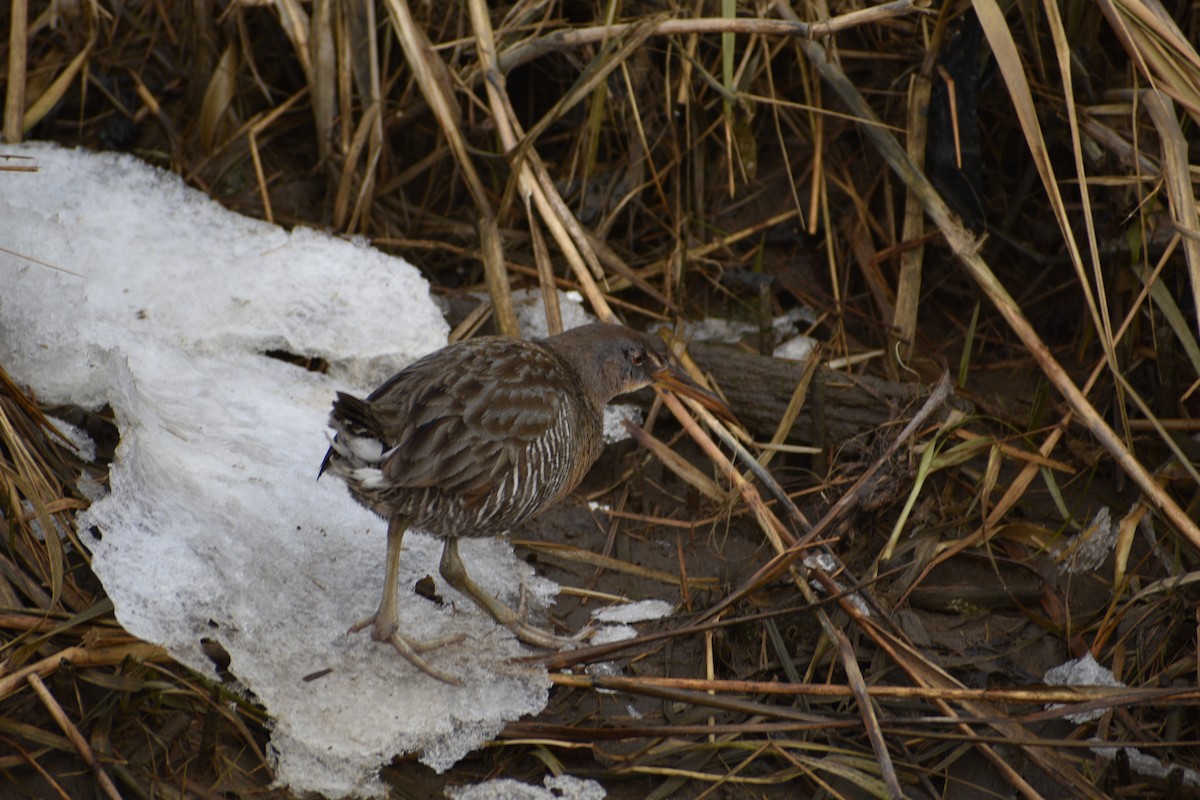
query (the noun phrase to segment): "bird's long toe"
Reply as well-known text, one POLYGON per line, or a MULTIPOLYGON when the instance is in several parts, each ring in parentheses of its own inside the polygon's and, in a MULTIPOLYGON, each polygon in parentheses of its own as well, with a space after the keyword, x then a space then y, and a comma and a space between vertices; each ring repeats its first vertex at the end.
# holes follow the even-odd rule
POLYGON ((548 630, 535 626, 528 622, 529 612, 527 587, 522 580, 519 587, 519 603, 511 619, 497 617, 497 621, 509 628, 523 643, 538 647, 556 650, 573 649, 592 635, 593 631, 587 627, 573 636, 567 637, 558 635, 548 630))
POLYGON ((375 641, 389 643, 403 657, 419 670, 438 680, 451 685, 462 686, 461 680, 429 665, 420 655, 445 646, 458 643, 466 639, 464 634, 456 634, 423 641, 406 637, 399 633, 397 621, 385 619, 383 615, 376 613, 360 620, 350 627, 348 633, 357 633, 369 628, 371 637, 375 641))
POLYGON ((403 657, 419 670, 440 681, 455 686, 464 686, 463 681, 431 666, 419 654, 445 645, 462 641, 464 637, 460 635, 445 637, 435 640, 423 642, 418 642, 407 638, 398 633, 392 633, 387 640, 396 650, 403 657))
POLYGON ((573 649, 579 645, 582 640, 576 637, 564 637, 542 628, 532 625, 521 618, 504 624, 521 642, 533 646, 553 650, 573 649))

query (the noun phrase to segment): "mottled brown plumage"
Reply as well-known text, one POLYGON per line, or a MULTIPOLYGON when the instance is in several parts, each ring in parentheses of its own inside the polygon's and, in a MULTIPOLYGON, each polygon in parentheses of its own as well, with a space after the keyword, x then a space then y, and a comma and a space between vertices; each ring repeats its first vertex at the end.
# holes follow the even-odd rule
POLYGON ((418 654, 446 642, 416 643, 397 632, 396 587, 401 538, 408 527, 416 527, 446 540, 440 567, 443 577, 527 643, 554 648, 567 641, 527 624, 519 615, 477 587, 467 575, 457 552, 457 537, 494 536, 538 514, 575 489, 603 450, 603 407, 616 396, 650 385, 670 388, 728 416, 726 406, 671 366, 653 339, 618 325, 594 324, 536 342, 489 336, 454 344, 426 356, 385 382, 365 400, 339 393, 329 418, 336 435, 321 467, 345 481, 354 498, 389 521, 387 575, 380 610, 351 629, 371 627, 373 639, 389 642, 419 669, 441 680, 456 683, 455 679, 430 667, 418 654))

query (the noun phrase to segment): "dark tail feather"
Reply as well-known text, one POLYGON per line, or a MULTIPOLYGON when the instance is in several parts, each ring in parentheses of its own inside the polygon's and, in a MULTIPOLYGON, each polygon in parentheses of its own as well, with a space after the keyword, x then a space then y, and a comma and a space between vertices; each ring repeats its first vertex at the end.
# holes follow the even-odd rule
MULTIPOLYGON (((330 426, 340 433, 346 433, 353 436, 380 436, 379 425, 369 402, 342 392, 338 392, 332 407, 328 421, 330 426)), ((329 466, 335 451, 331 446, 323 459, 318 475, 318 479, 329 466)))
POLYGON ((366 436, 379 437, 382 433, 379 423, 369 402, 345 393, 338 392, 330 414, 329 422, 331 427, 341 432, 356 436, 366 436))

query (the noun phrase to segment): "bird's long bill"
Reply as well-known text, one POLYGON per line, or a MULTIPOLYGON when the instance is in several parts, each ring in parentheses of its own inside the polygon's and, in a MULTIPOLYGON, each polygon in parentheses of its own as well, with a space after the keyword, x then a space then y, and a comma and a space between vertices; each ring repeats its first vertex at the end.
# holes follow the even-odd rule
POLYGON ((732 410, 722 399, 699 386, 688 376, 677 368, 668 365, 654 372, 653 376, 657 387, 667 389, 683 397, 691 398, 723 420, 735 424, 739 424, 737 419, 732 410))

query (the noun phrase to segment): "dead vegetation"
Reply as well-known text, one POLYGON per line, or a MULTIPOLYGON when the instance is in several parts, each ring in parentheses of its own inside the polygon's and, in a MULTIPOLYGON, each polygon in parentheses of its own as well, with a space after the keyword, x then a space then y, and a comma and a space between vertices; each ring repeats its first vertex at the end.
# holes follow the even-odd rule
MULTIPOLYGON (((678 545, 677 616, 657 634, 546 658, 558 689, 544 718, 520 721, 448 781, 563 772, 599 779, 613 797, 1107 797, 1195 797, 1200 758, 1197 627, 1200 238, 1195 190, 1200 149, 1200 9, 1150 0, 1011 4, 894 2, 880 6, 758 3, 416 2, 8 2, 6 8, 4 138, 35 137, 136 152, 246 214, 362 235, 420 265, 440 292, 485 288, 490 302, 462 310, 456 337, 485 325, 513 333, 512 289, 539 286, 554 328, 558 288, 579 290, 595 314, 641 326, 717 315, 757 329, 738 350, 698 359, 750 419, 751 435, 707 434, 669 397, 667 403, 716 469, 679 460, 648 431, 638 437, 660 462, 657 492, 623 493, 597 573, 622 569, 611 542, 663 522, 678 545), (739 360, 774 346, 770 320, 799 307, 830 371, 753 362, 783 385, 738 380, 739 360), (1090 654, 1124 686, 1086 689, 1044 685, 1046 668, 1090 654), (756 555, 740 569, 724 569, 721 548, 686 544, 734 536, 756 555), (615 659, 622 674, 596 677, 585 665, 615 659)), ((201 682, 119 629, 71 526, 86 497, 79 475, 102 481, 112 443, 87 465, 71 453, 35 404, 7 380, 0 389, 0 654, 0 764, 5 796, 262 796, 268 783, 263 712, 201 682)), ((423 797, 439 783, 405 761, 388 773, 401 790, 423 797)), ((111 420, 87 414, 88 429, 112 439, 111 420)))

